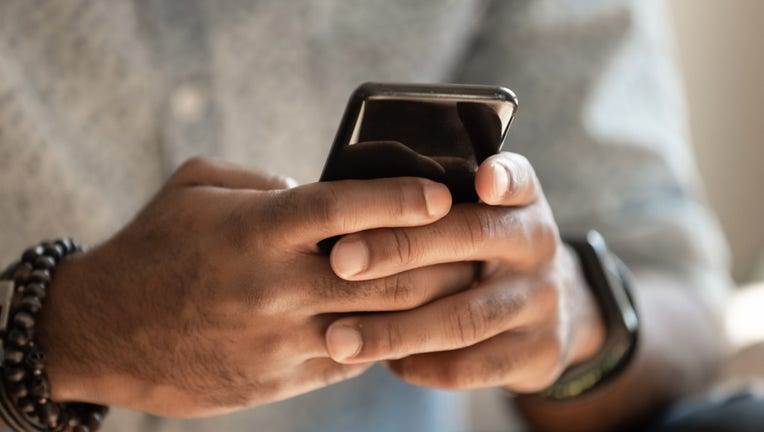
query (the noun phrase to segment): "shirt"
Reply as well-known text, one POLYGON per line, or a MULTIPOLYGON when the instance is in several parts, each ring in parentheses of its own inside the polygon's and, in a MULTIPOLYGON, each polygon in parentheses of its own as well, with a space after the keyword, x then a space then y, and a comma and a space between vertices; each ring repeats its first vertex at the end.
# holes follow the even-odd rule
MULTIPOLYGON (((655 0, 518 0, 514 1, 378 0, 347 2, 337 0, 123 1, 70 0, 54 2, 11 0, 0 3, 0 262, 11 262, 24 248, 44 238, 68 234, 87 244, 102 242, 132 217, 186 157, 199 154, 220 156, 252 168, 295 177, 302 182, 316 181, 349 92, 363 81, 482 83, 507 86, 518 94, 521 105, 504 149, 524 154, 534 165, 562 232, 575 233, 597 228, 629 267, 669 271, 684 279, 716 312, 728 286, 725 246, 718 225, 705 206, 687 137, 684 108, 662 4, 655 0)), ((215 419, 184 421, 163 419, 117 410, 106 423, 104 431, 308 430, 313 431, 466 430, 464 393, 444 392, 405 385, 380 367, 358 378, 282 402, 215 419)))

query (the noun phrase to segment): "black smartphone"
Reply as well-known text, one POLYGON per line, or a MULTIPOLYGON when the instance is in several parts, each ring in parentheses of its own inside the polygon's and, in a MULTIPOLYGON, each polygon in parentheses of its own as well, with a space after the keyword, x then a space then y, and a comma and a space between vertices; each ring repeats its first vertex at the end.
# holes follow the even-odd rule
MULTIPOLYGON (((486 158, 500 151, 518 105, 516 95, 506 87, 477 85, 364 83, 351 94, 319 181, 329 181, 347 179, 366 179, 408 176, 424 177, 444 184, 449 188, 454 202, 476 202, 478 198, 474 186, 474 179, 477 168, 486 158)), ((327 254, 337 239, 333 238, 320 242, 319 247, 327 254)))

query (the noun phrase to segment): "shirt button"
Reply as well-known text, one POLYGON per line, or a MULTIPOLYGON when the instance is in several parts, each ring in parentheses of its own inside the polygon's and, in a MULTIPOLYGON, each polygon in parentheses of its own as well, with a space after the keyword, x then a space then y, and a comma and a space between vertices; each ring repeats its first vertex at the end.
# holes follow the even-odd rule
POLYGON ((177 120, 187 123, 193 123, 199 121, 207 108, 207 100, 203 90, 193 83, 182 83, 175 88, 170 97, 170 106, 172 114, 177 120))

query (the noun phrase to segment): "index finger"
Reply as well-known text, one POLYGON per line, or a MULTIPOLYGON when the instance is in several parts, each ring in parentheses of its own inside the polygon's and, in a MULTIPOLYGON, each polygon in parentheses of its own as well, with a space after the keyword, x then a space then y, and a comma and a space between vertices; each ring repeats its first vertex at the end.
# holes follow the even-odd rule
POLYGON ((282 228, 290 230, 291 235, 286 237, 294 239, 295 244, 312 245, 321 240, 331 237, 376 228, 391 227, 419 226, 434 222, 447 214, 451 206, 451 196, 446 186, 423 178, 401 177, 395 178, 368 180, 348 180, 314 183, 278 192, 278 197, 274 218, 282 228))

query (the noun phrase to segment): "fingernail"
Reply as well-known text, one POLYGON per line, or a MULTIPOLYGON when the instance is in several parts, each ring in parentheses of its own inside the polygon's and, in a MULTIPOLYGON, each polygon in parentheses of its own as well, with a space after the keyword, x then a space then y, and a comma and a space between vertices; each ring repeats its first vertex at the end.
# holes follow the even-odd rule
POLYGON ((344 361, 353 358, 360 352, 363 343, 360 332, 355 328, 340 324, 330 326, 326 335, 327 350, 332 359, 336 361, 344 361))
POLYGON ((451 198, 449 190, 445 185, 438 183, 429 183, 424 186, 424 194, 427 211, 430 216, 440 216, 448 212, 451 204, 451 198))
POLYGON ((368 267, 369 261, 369 251, 364 241, 358 238, 346 238, 340 240, 333 249, 331 257, 331 261, 332 267, 337 275, 343 278, 354 276, 364 271, 368 267))
POLYGON ((496 199, 500 199, 504 197, 506 193, 509 186, 509 179, 507 169, 503 166, 496 162, 492 162, 493 174, 493 189, 492 194, 496 199))

